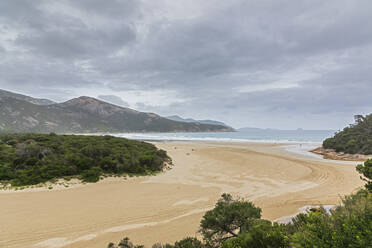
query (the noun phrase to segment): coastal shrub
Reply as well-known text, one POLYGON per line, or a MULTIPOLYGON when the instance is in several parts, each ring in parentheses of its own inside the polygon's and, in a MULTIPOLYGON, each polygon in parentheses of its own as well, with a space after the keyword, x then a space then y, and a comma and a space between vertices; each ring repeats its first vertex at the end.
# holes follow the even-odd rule
POLYGON ((89 169, 82 172, 82 177, 83 181, 88 182, 95 182, 99 181, 100 176, 102 173, 102 169, 99 167, 93 167, 89 169))
POLYGON ((294 219, 293 224, 296 228, 296 230, 292 236, 292 247, 343 247, 358 248, 371 247, 372 241, 372 196, 370 192, 362 191, 357 194, 347 197, 343 201, 343 206, 339 206, 329 214, 325 211, 317 211, 299 215, 294 219))
POLYGON ((366 161, 365 160, 364 164, 359 164, 356 168, 359 173, 362 174, 361 179, 367 182, 366 183, 365 187, 369 190, 372 191, 372 159, 370 159, 366 161))
POLYGON ((222 248, 236 248, 243 247, 266 248, 285 248, 290 247, 290 240, 286 233, 284 225, 281 225, 277 223, 272 224, 270 221, 264 220, 258 220, 251 228, 249 231, 240 233, 237 237, 232 238, 228 239, 222 243, 222 248))
POLYGON ((207 246, 212 247, 216 246, 225 240, 233 237, 237 237, 239 233, 250 230, 255 221, 261 217, 261 209, 257 207, 251 202, 240 199, 235 199, 229 194, 223 194, 216 204, 214 209, 206 212, 201 221, 200 227, 200 231, 207 246))
POLYGON ((335 248, 342 247, 357 248, 372 247, 372 205, 371 176, 372 160, 368 160, 362 165, 358 165, 356 169, 359 173, 363 175, 363 179, 367 181, 366 188, 358 191, 358 192, 344 198, 341 205, 337 207, 329 213, 322 208, 317 211, 298 214, 287 227, 287 231, 291 232, 291 247, 318 247, 335 248))
POLYGON ((108 248, 115 248, 116 247, 114 243, 110 242, 107 247, 108 248))
POLYGON ((81 177, 86 182, 97 182, 102 174, 121 174, 125 173, 138 174, 150 174, 162 170, 165 162, 170 161, 166 152, 158 149, 153 145, 148 143, 109 136, 90 136, 68 135, 59 135, 53 134, 4 134, 0 135, 0 182, 9 182, 15 186, 29 185, 41 183, 54 179, 69 176, 81 177))

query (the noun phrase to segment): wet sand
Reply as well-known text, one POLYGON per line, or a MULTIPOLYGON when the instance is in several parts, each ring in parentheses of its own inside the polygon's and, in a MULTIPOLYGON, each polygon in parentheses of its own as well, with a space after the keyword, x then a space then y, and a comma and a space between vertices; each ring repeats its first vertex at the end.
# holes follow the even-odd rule
POLYGON ((186 236, 197 236, 198 227, 204 212, 212 208, 222 192, 226 192, 252 200, 255 204, 263 209, 263 217, 272 220, 295 214, 302 207, 310 205, 332 205, 340 202, 340 196, 351 193, 363 184, 355 170, 355 164, 339 163, 293 154, 275 144, 190 142, 165 142, 155 144, 160 148, 165 149, 172 158, 174 165, 172 169, 156 176, 126 179, 120 178, 112 178, 93 184, 59 190, 11 192, 0 192, 0 247, 36 247, 57 248, 62 247, 81 248, 85 247, 98 248, 105 248, 110 241, 115 242, 126 236, 136 243, 149 246, 157 242, 173 242, 186 236))

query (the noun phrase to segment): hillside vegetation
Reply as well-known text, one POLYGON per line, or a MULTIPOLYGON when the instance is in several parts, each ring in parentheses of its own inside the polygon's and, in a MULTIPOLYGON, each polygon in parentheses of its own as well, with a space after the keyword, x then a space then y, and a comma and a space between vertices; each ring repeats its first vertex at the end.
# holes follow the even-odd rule
POLYGON ((116 175, 125 173, 138 174, 148 174, 161 171, 164 165, 169 159, 165 151, 157 149, 154 145, 147 143, 109 136, 88 136, 66 135, 57 135, 53 133, 49 134, 4 134, 0 135, 0 182, 9 182, 15 186, 36 184, 50 180, 68 176, 76 176, 85 181, 91 182, 98 181, 103 173, 116 175))
MULTIPOLYGON (((366 189, 362 189, 354 195, 348 196, 343 199, 343 204, 328 212, 323 208, 314 208, 307 212, 299 214, 288 224, 273 223, 261 218, 261 209, 250 202, 243 199, 237 199, 228 194, 223 194, 212 210, 206 212, 200 223, 200 231, 202 240, 192 237, 185 238, 172 244, 154 244, 151 248, 267 248, 363 248, 372 247, 372 160, 369 160, 357 167, 357 171, 361 173, 363 178, 366 182, 366 189)), ((110 248, 143 248, 143 245, 135 245, 126 237, 117 244, 111 243, 106 247, 110 248)))
POLYGON ((363 154, 368 155, 372 154, 372 114, 371 114, 364 117, 360 116, 355 124, 345 128, 341 132, 336 133, 334 137, 326 139, 323 143, 323 148, 328 149, 333 149, 337 152, 343 152, 351 154, 363 154))

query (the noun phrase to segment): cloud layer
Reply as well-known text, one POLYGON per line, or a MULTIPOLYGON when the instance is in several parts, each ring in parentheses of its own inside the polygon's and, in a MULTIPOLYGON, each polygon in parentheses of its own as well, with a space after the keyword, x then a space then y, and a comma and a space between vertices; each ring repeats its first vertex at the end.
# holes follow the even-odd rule
POLYGON ((176 114, 199 119, 218 119, 237 127, 246 126, 288 128, 340 128, 352 120, 354 114, 372 112, 372 103, 369 99, 372 91, 372 4, 369 0, 353 1, 342 0, 326 1, 276 1, 272 0, 252 1, 183 0, 135 1, 63 0, 59 1, 27 0, 0 1, 0 88, 6 89, 59 101, 82 95, 88 95, 145 111, 151 111, 166 115, 176 114))

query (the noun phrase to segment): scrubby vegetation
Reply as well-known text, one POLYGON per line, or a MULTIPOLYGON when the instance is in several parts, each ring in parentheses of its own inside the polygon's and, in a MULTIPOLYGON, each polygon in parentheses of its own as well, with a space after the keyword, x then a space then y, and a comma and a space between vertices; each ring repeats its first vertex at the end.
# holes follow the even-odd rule
POLYGON ((366 181, 365 187, 369 190, 372 191, 372 159, 368 159, 368 160, 363 163, 365 164, 359 164, 356 168, 358 172, 362 175, 361 178, 362 180, 366 181))
POLYGON ((165 151, 157 149, 154 145, 147 143, 109 136, 89 136, 67 135, 57 135, 53 133, 49 134, 4 134, 0 135, 0 182, 8 182, 15 186, 38 184, 50 180, 65 177, 76 176, 87 182, 97 182, 102 174, 114 174, 116 175, 125 173, 134 174, 148 174, 161 171, 164 165, 169 159, 165 151))
MULTIPOLYGON (((215 248, 219 247, 226 248, 345 248, 363 248, 372 247, 372 190, 370 186, 372 178, 372 159, 357 167, 367 182, 365 189, 343 199, 343 204, 328 212, 322 208, 315 208, 308 212, 299 214, 289 224, 282 224, 261 219, 261 210, 252 203, 241 199, 234 199, 230 194, 223 194, 221 198, 216 204, 215 208, 207 212, 201 221, 200 232, 203 238, 203 242, 195 238, 188 237, 173 244, 155 244, 151 248, 215 248)), ((117 246, 112 243, 109 244, 108 248, 140 248, 144 246, 135 246, 126 237, 117 246)))
POLYGON ((357 116, 356 123, 345 128, 343 131, 336 133, 334 137, 326 139, 323 143, 323 147, 326 149, 333 149, 337 152, 343 152, 351 154, 363 154, 367 155, 372 154, 372 114, 362 117, 364 116, 357 116))

